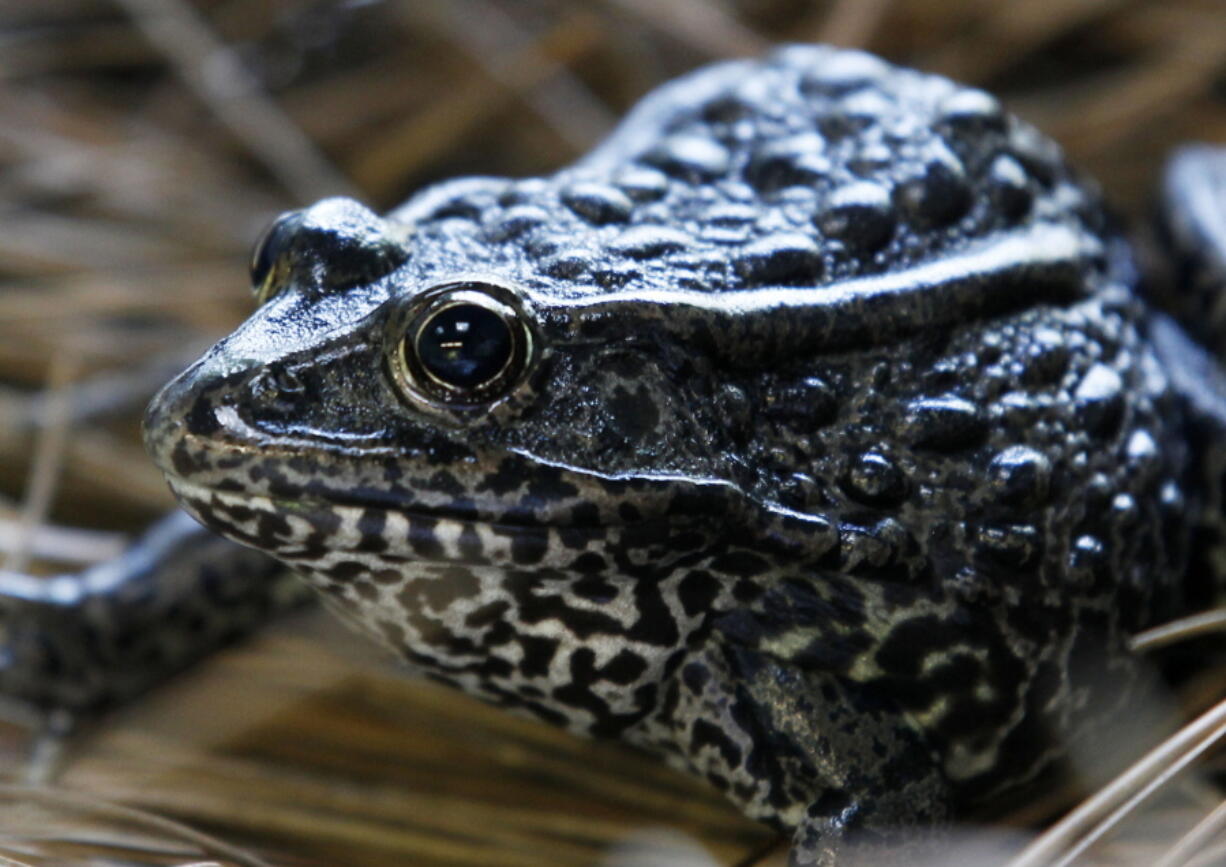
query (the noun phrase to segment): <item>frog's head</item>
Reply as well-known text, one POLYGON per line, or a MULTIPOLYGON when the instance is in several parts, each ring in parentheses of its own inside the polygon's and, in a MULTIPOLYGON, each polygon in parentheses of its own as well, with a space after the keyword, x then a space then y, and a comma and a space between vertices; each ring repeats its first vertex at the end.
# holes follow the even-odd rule
MULTIPOLYGON (((771 569, 769 559, 739 549, 736 537, 757 531, 761 505, 741 483, 748 400, 743 389, 674 328, 664 328, 659 306, 621 298, 622 311, 541 270, 540 260, 516 246, 490 244, 480 223, 419 210, 382 219, 352 200, 333 199, 279 218, 256 248, 251 271, 260 309, 159 394, 145 419, 148 446, 183 506, 210 528, 286 561, 411 660, 442 678, 575 727, 612 733, 643 717, 653 704, 655 686, 712 609, 755 591, 755 578, 771 569), (608 667, 584 685, 592 695, 559 715, 554 703, 535 698, 564 665, 608 667)), ((828 550, 833 534, 821 516, 801 516, 813 554, 828 550)), ((465 198, 504 196, 518 185, 499 181, 468 189, 465 198)))
MULTIPOLYGON (((467 688, 580 728, 618 732, 650 712, 659 684, 714 613, 753 596, 791 563, 838 554, 840 486, 816 432, 829 421, 838 388, 864 389, 892 342, 1083 293, 1102 264, 1082 191, 1025 128, 1010 127, 989 99, 939 79, 900 73, 859 55, 810 49, 710 68, 657 93, 595 154, 550 179, 476 179, 442 184, 383 219, 348 199, 332 199, 279 219, 257 247, 252 270, 260 310, 155 398, 147 419, 147 443, 183 505, 212 528, 290 563, 411 660, 467 688), (781 500, 794 475, 816 493, 806 499, 781 500), (980 137, 956 155, 950 131, 955 125, 980 137), (1047 180, 1031 177, 1012 153, 1026 153, 1047 180), (893 162, 880 159, 886 141, 897 144, 893 162)), ((870 506, 889 494, 875 475, 861 486, 870 506)), ((884 461, 870 453, 868 476, 884 461)))
MULTIPOLYGON (((552 568, 570 570, 587 537, 606 536, 611 529, 657 523, 722 526, 730 507, 750 508, 737 484, 746 396, 673 328, 661 328, 661 307, 648 299, 584 297, 568 281, 545 278, 529 257, 485 246, 478 227, 443 217, 382 219, 353 200, 337 198, 277 218, 255 248, 251 275, 260 310, 161 393, 150 408, 146 426, 149 448, 190 510, 229 534, 291 560, 304 553, 294 520, 315 524, 311 549, 374 548, 409 558, 443 545, 461 526, 497 529, 442 555, 445 559, 536 566, 544 556, 552 568), (275 506, 276 528, 239 506, 242 522, 224 506, 251 498, 275 506), (357 539, 347 518, 379 531, 357 539)), ((505 193, 514 184, 498 182, 485 189, 505 193)))

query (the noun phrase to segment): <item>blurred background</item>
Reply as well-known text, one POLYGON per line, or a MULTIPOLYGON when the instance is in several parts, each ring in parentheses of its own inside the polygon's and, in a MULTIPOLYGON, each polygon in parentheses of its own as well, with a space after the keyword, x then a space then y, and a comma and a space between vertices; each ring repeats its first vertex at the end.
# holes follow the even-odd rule
MULTIPOLYGON (((279 211, 342 192, 387 210, 430 182, 459 174, 547 174, 590 149, 641 95, 673 76, 712 60, 760 53, 773 43, 822 41, 867 48, 889 59, 980 85, 1060 141, 1127 217, 1143 221, 1165 153, 1182 140, 1226 143, 1226 4, 1221 0, 648 0, 327 0, 0 0, 0 558, 8 568, 36 572, 70 569, 110 556, 171 501, 139 445, 138 414, 149 394, 251 311, 246 258, 259 229, 279 211)), ((274 839, 283 864, 589 863, 641 825, 670 824, 703 841, 705 850, 629 845, 624 863, 711 863, 748 859, 772 838, 706 794, 603 747, 577 746, 480 716, 459 698, 401 692, 395 681, 353 679, 360 665, 318 654, 317 628, 331 649, 344 640, 313 623, 264 640, 193 686, 113 724, 91 742, 75 784, 154 806, 246 839, 274 839), (473 719, 484 726, 467 747, 422 741, 436 762, 422 772, 421 755, 400 757, 418 771, 387 769, 404 730, 446 732, 473 719), (507 796, 543 816, 575 808, 575 792, 588 805, 578 824, 502 836, 507 796), (468 804, 499 779, 516 781, 487 812, 458 815, 440 791, 468 804), (318 791, 292 788, 324 753, 336 757, 335 778, 318 791), (222 764, 214 753, 179 754, 186 733, 203 731, 226 745, 222 764), (232 793, 256 777, 268 784, 263 813, 232 793), (439 756, 474 769, 440 783, 439 756), (355 738, 382 739, 379 758, 355 750, 355 738), (409 788, 427 800, 402 804, 386 792, 409 788), (204 767, 226 778, 203 796, 204 767), (381 804, 381 819, 371 817, 359 793, 381 804), (406 810, 423 828, 405 838, 406 810), (640 849, 675 854, 634 862, 640 849), (338 803, 337 785, 357 801, 338 803)))

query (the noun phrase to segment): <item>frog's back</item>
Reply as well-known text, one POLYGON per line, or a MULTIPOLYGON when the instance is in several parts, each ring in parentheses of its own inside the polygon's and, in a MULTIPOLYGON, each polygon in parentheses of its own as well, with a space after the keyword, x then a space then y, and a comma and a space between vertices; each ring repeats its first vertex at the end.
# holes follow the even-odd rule
POLYGON ((825 287, 892 272, 960 251, 973 242, 1054 222, 1097 236, 1105 230, 1095 194, 1070 172, 1054 144, 1005 112, 993 96, 937 77, 894 67, 864 53, 798 45, 761 60, 736 61, 706 68, 661 88, 643 101, 601 147, 571 168, 549 178, 520 181, 459 182, 417 198, 393 216, 421 225, 459 218, 481 223, 481 242, 520 260, 518 278, 580 293, 618 292, 622 288, 722 292, 781 286, 825 287))

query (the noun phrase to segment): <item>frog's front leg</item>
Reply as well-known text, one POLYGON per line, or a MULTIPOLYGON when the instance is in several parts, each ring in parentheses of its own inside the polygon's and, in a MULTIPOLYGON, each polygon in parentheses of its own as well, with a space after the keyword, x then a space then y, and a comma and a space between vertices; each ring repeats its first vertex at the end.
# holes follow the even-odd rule
POLYGON ((101 709, 132 697, 224 643, 250 631, 273 612, 302 597, 304 590, 281 565, 263 553, 237 545, 206 530, 180 511, 156 524, 121 556, 75 574, 44 578, 0 572, 0 695, 36 712, 66 711, 73 714, 101 709))
POLYGON ((816 771, 810 798, 793 837, 792 863, 795 867, 831 864, 847 843, 895 844, 919 827, 930 828, 946 820, 950 795, 939 760, 910 719, 891 700, 858 683, 826 672, 806 671, 742 650, 738 664, 748 676, 748 691, 757 705, 759 718, 775 732, 775 737, 788 740, 816 771))
POLYGON ((919 728, 887 695, 837 674, 799 667, 763 651, 726 643, 715 643, 682 665, 673 696, 666 704, 672 712, 673 739, 690 768, 702 774, 737 801, 747 813, 793 834, 792 864, 808 867, 831 865, 853 844, 894 843, 915 829, 937 825, 947 819, 951 796, 938 759, 919 728))

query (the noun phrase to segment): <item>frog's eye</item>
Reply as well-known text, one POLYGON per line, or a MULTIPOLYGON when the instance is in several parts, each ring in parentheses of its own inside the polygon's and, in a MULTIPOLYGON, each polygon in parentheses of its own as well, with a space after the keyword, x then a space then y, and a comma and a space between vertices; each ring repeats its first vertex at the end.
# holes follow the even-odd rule
POLYGON ((524 369, 531 350, 531 332, 522 314, 505 300, 506 290, 496 285, 477 282, 462 282, 439 287, 426 294, 426 299, 412 314, 399 347, 399 360, 404 382, 417 396, 428 401, 471 406, 491 402, 501 397, 515 385, 524 369))
POLYGON ((262 304, 270 298, 271 286, 270 280, 275 265, 292 235, 299 216, 299 212, 287 212, 274 219, 264 230, 254 246, 250 263, 250 274, 252 289, 258 303, 262 304))

